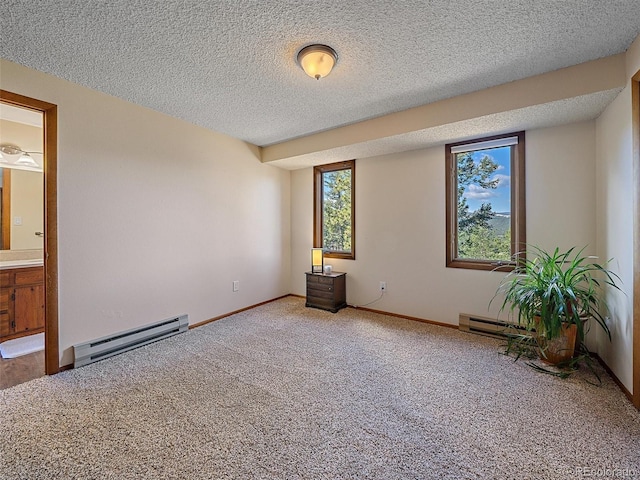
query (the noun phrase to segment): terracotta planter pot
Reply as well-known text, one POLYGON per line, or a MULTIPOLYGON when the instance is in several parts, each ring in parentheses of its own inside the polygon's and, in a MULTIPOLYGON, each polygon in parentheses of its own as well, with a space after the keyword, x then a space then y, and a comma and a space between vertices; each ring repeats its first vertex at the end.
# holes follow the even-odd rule
POLYGON ((543 337, 535 337, 539 347, 539 353, 541 360, 545 363, 552 365, 556 365, 564 362, 568 362, 574 356, 577 333, 577 325, 564 323, 562 327, 560 336, 552 339, 547 339, 543 337))

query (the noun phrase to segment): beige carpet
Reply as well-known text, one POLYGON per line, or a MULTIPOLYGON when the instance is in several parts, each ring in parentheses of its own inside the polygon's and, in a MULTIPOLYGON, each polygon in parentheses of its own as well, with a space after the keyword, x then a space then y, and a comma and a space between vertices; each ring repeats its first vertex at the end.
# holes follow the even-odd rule
POLYGON ((12 479, 428 479, 542 479, 595 478, 621 478, 624 473, 640 476, 640 415, 605 374, 602 388, 588 384, 581 372, 565 381, 539 373, 498 353, 500 342, 444 328, 348 309, 336 314, 305 308, 303 299, 289 297, 98 363, 0 391, 0 479, 12 479))

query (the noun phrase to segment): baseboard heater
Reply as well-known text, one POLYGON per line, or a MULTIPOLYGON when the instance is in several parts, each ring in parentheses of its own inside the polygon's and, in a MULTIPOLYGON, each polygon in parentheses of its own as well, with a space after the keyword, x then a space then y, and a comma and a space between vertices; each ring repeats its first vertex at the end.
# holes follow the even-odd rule
POLYGON ((459 314, 459 330, 482 335, 500 338, 504 338, 513 335, 526 334, 526 329, 519 325, 490 318, 467 314, 459 314))
POLYGON ((188 315, 185 314, 155 323, 107 336, 87 342, 78 344, 73 346, 75 359, 74 362, 74 368, 80 367, 156 341, 187 331, 188 327, 188 315))

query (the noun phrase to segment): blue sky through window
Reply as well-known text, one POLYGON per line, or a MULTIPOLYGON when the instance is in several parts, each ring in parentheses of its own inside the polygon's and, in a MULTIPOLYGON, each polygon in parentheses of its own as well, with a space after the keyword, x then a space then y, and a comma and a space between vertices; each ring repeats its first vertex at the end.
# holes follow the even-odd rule
POLYGON ((471 184, 465 190, 464 195, 471 211, 475 211, 484 203, 491 203, 493 212, 500 213, 510 212, 511 204, 510 196, 511 192, 510 181, 511 181, 510 162, 510 146, 496 148, 476 151, 472 153, 472 158, 478 163, 484 155, 490 156, 499 167, 489 179, 499 179, 498 187, 495 189, 484 189, 477 185, 471 184))

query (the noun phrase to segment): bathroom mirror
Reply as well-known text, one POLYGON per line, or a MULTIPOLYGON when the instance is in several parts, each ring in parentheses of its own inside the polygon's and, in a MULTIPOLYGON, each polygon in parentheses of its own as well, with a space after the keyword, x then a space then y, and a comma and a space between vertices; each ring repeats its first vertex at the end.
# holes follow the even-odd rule
POLYGON ((42 250, 44 245, 44 223, 43 200, 44 191, 43 156, 43 122, 42 113, 6 104, 0 102, 0 246, 0 250, 42 250), (27 152, 32 164, 25 164, 22 152, 27 152))

